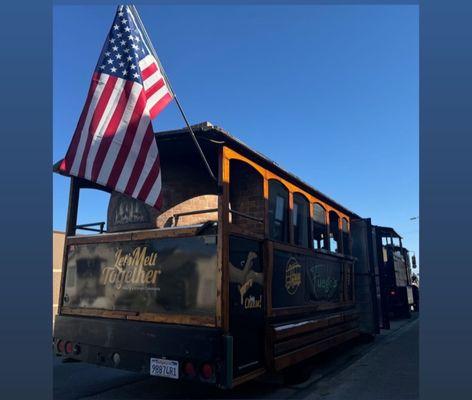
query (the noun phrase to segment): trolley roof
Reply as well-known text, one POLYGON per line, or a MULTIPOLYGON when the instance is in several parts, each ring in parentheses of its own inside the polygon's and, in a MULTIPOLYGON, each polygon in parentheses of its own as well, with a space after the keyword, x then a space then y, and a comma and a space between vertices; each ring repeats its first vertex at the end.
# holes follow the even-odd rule
MULTIPOLYGON (((199 139, 207 140, 217 145, 224 145, 237 151, 241 154, 257 163, 267 169, 273 172, 321 200, 336 208, 353 218, 361 218, 359 215, 343 206, 325 194, 317 190, 305 182, 295 175, 281 168, 278 164, 261 153, 251 148, 243 142, 232 135, 220 127, 214 125, 210 122, 206 121, 192 126, 192 130, 199 139)), ((188 127, 174 130, 156 132, 157 141, 176 139, 181 138, 183 134, 189 135, 188 127)))

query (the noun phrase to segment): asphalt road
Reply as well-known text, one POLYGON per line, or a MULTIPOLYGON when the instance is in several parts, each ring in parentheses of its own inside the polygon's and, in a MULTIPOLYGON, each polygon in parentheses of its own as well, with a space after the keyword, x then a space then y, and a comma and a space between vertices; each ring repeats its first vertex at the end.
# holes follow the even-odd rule
POLYGON ((285 382, 282 375, 267 377, 241 385, 230 391, 224 391, 205 386, 188 384, 112 369, 79 363, 62 363, 59 358, 54 358, 54 396, 55 400, 82 399, 165 399, 188 398, 281 398, 320 400, 408 400, 418 399, 418 320, 414 318, 410 320, 393 321, 391 331, 384 331, 371 343, 353 342, 309 362, 306 367, 309 378, 302 383, 290 384, 285 382))

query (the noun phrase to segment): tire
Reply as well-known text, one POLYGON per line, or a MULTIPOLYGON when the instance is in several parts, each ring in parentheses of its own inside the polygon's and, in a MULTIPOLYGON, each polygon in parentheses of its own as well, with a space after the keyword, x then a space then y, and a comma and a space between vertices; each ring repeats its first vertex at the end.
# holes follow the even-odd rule
POLYGON ((292 366, 288 368, 283 372, 284 380, 285 384, 292 385, 300 384, 306 381, 310 378, 311 374, 311 369, 308 365, 304 364, 300 364, 298 365, 292 366))

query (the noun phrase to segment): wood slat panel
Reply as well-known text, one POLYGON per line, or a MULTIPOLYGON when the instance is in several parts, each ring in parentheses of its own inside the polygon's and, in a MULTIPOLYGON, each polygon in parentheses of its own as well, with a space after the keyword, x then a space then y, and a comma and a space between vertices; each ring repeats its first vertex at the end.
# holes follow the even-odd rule
POLYGON ((302 347, 338 334, 343 332, 357 328, 357 321, 351 321, 334 326, 325 328, 314 332, 278 343, 275 344, 274 353, 277 356, 302 347))
POLYGON ((288 338, 295 335, 306 333, 345 321, 349 321, 358 317, 357 312, 353 310, 347 312, 309 319, 293 321, 293 322, 284 324, 272 325, 274 340, 277 341, 288 338))
POLYGON ((275 370, 280 370, 301 361, 306 359, 354 338, 359 335, 357 328, 331 337, 291 352, 274 358, 274 366, 275 370))

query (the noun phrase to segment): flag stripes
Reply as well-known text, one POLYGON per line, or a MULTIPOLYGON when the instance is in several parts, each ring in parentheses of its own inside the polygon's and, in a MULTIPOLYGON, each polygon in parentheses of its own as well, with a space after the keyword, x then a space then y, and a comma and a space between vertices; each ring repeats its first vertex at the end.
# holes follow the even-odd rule
POLYGON ((134 22, 134 18, 127 6, 119 6, 114 22, 107 39, 109 45, 105 45, 94 73, 84 106, 66 156, 60 166, 62 172, 85 179, 141 200, 159 209, 162 204, 161 187, 161 171, 157 146, 152 128, 151 121, 173 98, 156 59, 149 51, 149 47, 139 29, 134 22))

